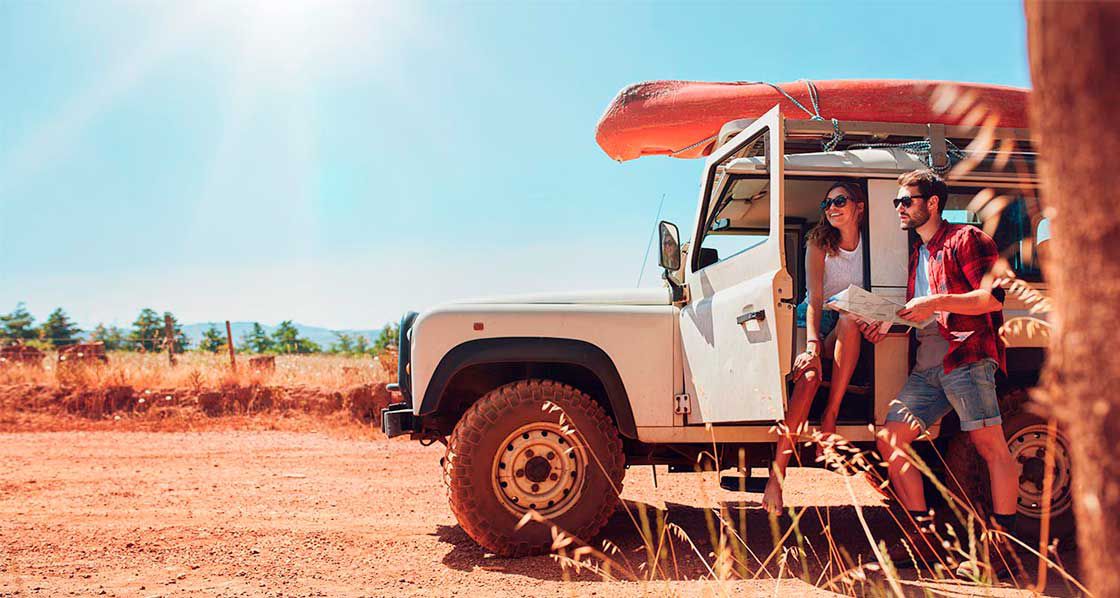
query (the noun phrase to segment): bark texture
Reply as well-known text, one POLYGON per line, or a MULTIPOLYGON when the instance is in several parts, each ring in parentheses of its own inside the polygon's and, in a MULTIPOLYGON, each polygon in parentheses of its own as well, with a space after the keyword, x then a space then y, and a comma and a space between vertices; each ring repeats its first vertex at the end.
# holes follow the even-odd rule
POLYGON ((1075 472, 1075 502, 1083 578, 1097 596, 1120 596, 1120 462, 1117 458, 1120 441, 1120 281, 1120 35, 1120 3, 1030 2, 1026 3, 1031 74, 1033 82, 1032 127, 1040 145, 1044 203, 1052 212, 1050 262, 1046 264, 1054 308, 1055 326, 1044 385, 1058 417, 1069 432, 1075 472))

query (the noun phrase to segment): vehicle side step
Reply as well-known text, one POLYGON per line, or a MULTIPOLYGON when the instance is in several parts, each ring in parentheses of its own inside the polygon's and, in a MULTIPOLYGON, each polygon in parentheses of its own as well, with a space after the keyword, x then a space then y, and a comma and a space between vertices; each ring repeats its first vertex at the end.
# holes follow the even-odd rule
POLYGON ((743 472, 737 472, 720 475, 720 487, 726 490, 736 492, 751 492, 760 493, 764 491, 769 479, 768 477, 756 477, 743 472))

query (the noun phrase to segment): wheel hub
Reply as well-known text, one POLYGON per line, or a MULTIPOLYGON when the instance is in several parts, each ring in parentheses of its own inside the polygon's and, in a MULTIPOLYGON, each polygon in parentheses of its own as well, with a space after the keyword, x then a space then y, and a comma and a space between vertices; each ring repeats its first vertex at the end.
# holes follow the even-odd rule
POLYGON ((516 430, 505 439, 494 459, 492 480, 495 493, 506 508, 519 515, 533 509, 546 516, 555 516, 567 510, 575 502, 582 488, 588 460, 582 447, 575 445, 556 423, 534 422, 516 430))
MULTIPOLYGON (((1018 512, 1033 519, 1040 519, 1043 514, 1043 494, 1046 473, 1047 429, 1046 425, 1036 424, 1024 428, 1015 433, 1008 441, 1008 446, 1013 458, 1021 467, 1019 478, 1018 512)), ((1072 507, 1072 464, 1066 439, 1060 431, 1053 440, 1053 460, 1050 514, 1054 517, 1061 515, 1072 507)))
POLYGON ((1045 461, 1037 457, 1026 458, 1022 463, 1022 468, 1020 478, 1020 484, 1027 483, 1033 484, 1036 488, 1040 489, 1044 487, 1045 471, 1045 461))
POLYGON ((546 458, 539 456, 533 456, 526 464, 524 469, 526 478, 533 482, 540 483, 548 479, 552 468, 550 463, 546 458))

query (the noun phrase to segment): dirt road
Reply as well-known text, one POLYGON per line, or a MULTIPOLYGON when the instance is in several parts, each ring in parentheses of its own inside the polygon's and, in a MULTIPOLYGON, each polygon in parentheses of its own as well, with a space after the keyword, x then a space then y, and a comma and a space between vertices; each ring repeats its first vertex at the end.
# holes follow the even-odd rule
MULTIPOLYGON (((779 571, 776 558, 760 580, 724 585, 697 580, 706 573, 705 564, 678 541, 669 575, 683 582, 603 582, 587 574, 566 582, 560 567, 547 557, 510 560, 486 555, 457 527, 448 509, 440 477, 441 445, 424 448, 413 442, 360 439, 314 433, 228 432, 188 433, 61 432, 0 435, 0 596, 63 595, 373 596, 714 595, 722 592, 809 595, 824 592, 798 579, 766 579, 779 571)), ((711 550, 703 509, 722 500, 747 513, 749 544, 763 559, 771 546, 769 524, 757 507, 758 495, 725 493, 700 474, 668 474, 661 468, 655 490, 648 466, 628 471, 624 496, 632 508, 667 508, 668 519, 681 525, 704 553, 711 550)), ((856 551, 866 548, 843 478, 822 470, 793 471, 786 504, 821 506, 844 548, 856 551)), ((641 540, 627 514, 619 512, 603 534, 621 547, 624 558, 636 563, 644 560, 641 540)), ((860 482, 851 486, 872 527, 889 528, 877 494, 860 482)), ((810 539, 821 534, 818 523, 803 524, 810 539)), ((959 588, 944 588, 951 594, 968 593, 959 588)))

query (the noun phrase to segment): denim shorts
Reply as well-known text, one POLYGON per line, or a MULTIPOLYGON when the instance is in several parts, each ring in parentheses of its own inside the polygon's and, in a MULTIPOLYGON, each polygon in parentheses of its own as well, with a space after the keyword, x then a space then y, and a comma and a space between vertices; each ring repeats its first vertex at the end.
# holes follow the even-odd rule
POLYGON ((951 410, 955 410, 960 419, 960 430, 971 431, 1002 423, 995 383, 995 373, 999 365, 994 359, 983 359, 976 362, 959 365, 948 374, 944 374, 944 368, 940 366, 911 374, 896 400, 892 402, 886 421, 909 422, 915 420, 925 429, 937 422, 951 410))
MULTIPOLYGON (((840 316, 839 312, 828 309, 822 309, 821 316, 821 320, 818 332, 821 341, 825 340, 837 324, 840 316)), ((796 325, 803 328, 806 327, 808 300, 807 298, 796 307, 796 325)))

